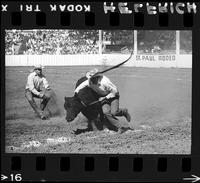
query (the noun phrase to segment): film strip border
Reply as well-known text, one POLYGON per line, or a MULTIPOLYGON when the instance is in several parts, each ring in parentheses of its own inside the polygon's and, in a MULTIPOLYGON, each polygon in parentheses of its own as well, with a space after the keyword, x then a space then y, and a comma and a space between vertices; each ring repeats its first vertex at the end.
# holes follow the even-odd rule
POLYGON ((13 156, 10 156, 3 159, 3 162, 5 166, 2 172, 9 180, 13 180, 17 181, 21 178, 22 180, 43 181, 86 181, 111 181, 138 181, 138 180, 146 182, 152 180, 158 180, 162 182, 187 182, 187 180, 198 180, 198 173, 193 170, 198 170, 199 164, 194 158, 192 159, 188 156, 169 157, 165 156, 156 157, 140 156, 136 156, 130 155, 124 156, 110 155, 106 157, 101 155, 91 156, 93 155, 87 155, 81 156, 77 155, 65 156, 58 156, 50 155, 46 156, 40 155, 24 155, 23 157, 17 155, 13 156), (194 174, 196 178, 192 176, 194 174))
POLYGON ((146 2, 138 3, 128 2, 130 3, 110 2, 69 2, 65 3, 53 2, 50 3, 46 2, 36 2, 32 3, 24 2, 4 2, 1 4, 2 20, 2 25, 8 28, 24 28, 22 29, 31 28, 55 28, 92 29, 92 28, 97 29, 138 29, 142 28, 149 29, 170 29, 200 28, 199 19, 199 11, 200 3, 196 2, 190 2, 184 3, 176 2, 177 3, 168 2, 160 3, 156 2, 152 3, 146 2))
MULTIPOLYGON (((176 156, 152 155, 85 155, 58 155, 54 154, 50 155, 20 154, 3 154, 1 158, 2 174, 8 178, 4 180, 13 180, 18 181, 22 180, 45 181, 67 181, 127 181, 145 181, 176 182, 198 181, 200 169, 199 144, 199 115, 193 111, 192 138, 192 156, 184 156, 174 155, 176 156)), ((199 43, 197 37, 199 33, 200 23, 199 24, 200 11, 195 12, 189 12, 187 8, 187 3, 183 3, 185 7, 179 8, 185 10, 183 14, 177 12, 171 13, 170 11, 163 13, 149 14, 146 2, 136 4, 143 4, 144 8, 139 12, 134 12, 134 2, 130 2, 127 6, 133 11, 131 14, 122 14, 119 9, 117 1, 112 4, 117 8, 115 12, 110 11, 106 14, 104 10, 104 2, 87 2, 92 10, 88 12, 84 10, 84 2, 67 2, 65 6, 73 5, 77 7, 82 7, 82 11, 77 10, 73 11, 61 11, 60 4, 64 8, 65 3, 53 2, 36 2, 32 3, 22 2, 2 2, 1 25, 1 30, 10 29, 40 29, 44 28, 51 29, 165 29, 175 29, 179 30, 184 29, 189 29, 193 30, 193 60, 193 78, 199 77, 199 63, 197 62, 200 57, 199 53, 199 43), (52 11, 50 4, 56 5, 56 11, 52 11), (42 11, 37 11, 38 8, 42 11), (22 9, 20 11, 20 4, 22 9)), ((193 96, 193 109, 197 109, 199 105, 194 101, 199 99, 199 85, 198 80, 193 80, 193 88, 195 88, 192 93, 193 96)), ((149 5, 154 6, 158 9, 159 3, 149 3, 149 5)), ((200 8, 200 3, 196 2, 197 8, 200 8)), ((111 6, 111 1, 106 4, 111 6)), ((4 124, 0 126, 4 129, 4 124)), ((176 2, 173 6, 176 7, 176 2)), ((2 147, 4 143, 1 143, 2 147)))

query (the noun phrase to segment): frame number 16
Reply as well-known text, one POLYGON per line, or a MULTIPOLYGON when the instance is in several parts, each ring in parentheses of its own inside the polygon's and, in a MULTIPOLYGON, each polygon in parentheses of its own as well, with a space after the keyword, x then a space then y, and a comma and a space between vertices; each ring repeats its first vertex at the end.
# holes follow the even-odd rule
POLYGON ((21 174, 10 174, 11 180, 12 181, 22 181, 22 177, 21 174))

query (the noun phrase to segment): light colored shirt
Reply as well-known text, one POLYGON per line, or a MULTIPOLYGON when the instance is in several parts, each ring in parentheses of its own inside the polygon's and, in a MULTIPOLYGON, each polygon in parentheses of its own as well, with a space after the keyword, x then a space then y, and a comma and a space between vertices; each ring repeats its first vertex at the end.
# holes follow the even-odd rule
MULTIPOLYGON (((105 76, 103 76, 99 84, 98 85, 99 88, 104 91, 109 91, 109 94, 105 97, 107 98, 111 98, 115 97, 116 93, 118 92, 117 88, 110 80, 110 79, 105 76)), ((89 86, 89 80, 87 80, 83 82, 75 89, 75 91, 73 92, 77 93, 83 88, 87 86, 89 86)))
POLYGON ((43 85, 45 89, 49 89, 50 88, 48 82, 44 76, 45 75, 39 76, 38 76, 36 72, 31 72, 33 73, 30 73, 27 80, 26 89, 28 89, 33 93, 36 95, 39 95, 40 94, 39 90, 40 92, 40 87, 43 85))
POLYGON ((110 81, 110 79, 105 76, 103 76, 99 84, 99 88, 104 91, 109 91, 109 94, 105 97, 107 98, 111 98, 115 97, 116 93, 118 93, 117 87, 110 81))
POLYGON ((89 80, 88 79, 83 82, 78 86, 77 87, 74 92, 77 93, 82 89, 87 86, 89 86, 89 80))

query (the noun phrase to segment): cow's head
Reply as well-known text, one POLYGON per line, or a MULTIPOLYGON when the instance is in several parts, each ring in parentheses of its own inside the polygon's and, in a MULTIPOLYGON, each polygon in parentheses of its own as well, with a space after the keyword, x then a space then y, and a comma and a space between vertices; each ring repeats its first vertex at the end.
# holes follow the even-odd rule
POLYGON ((66 111, 66 120, 69 122, 73 121, 77 116, 80 112, 82 107, 82 105, 76 97, 75 96, 73 97, 65 97, 64 107, 66 111))

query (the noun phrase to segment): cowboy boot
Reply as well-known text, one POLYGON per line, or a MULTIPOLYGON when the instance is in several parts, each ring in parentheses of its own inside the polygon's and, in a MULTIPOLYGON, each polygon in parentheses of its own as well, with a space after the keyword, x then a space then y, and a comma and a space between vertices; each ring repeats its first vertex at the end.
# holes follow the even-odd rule
POLYGON ((128 111, 129 110, 125 108, 124 110, 123 108, 123 115, 129 123, 131 121, 131 117, 128 111))
POLYGON ((131 121, 131 117, 129 113, 128 114, 128 109, 124 108, 125 109, 119 109, 115 115, 116 116, 124 116, 129 123, 131 121))
POLYGON ((34 101, 30 101, 29 99, 29 102, 31 106, 37 115, 42 119, 46 119, 45 115, 42 113, 44 112, 40 110, 42 109, 38 108, 38 107, 34 101))
POLYGON ((116 129, 120 129, 122 126, 120 122, 114 115, 110 114, 105 114, 105 117, 108 123, 112 124, 116 129))
POLYGON ((123 133, 124 133, 129 130, 135 130, 130 127, 121 127, 118 131, 118 133, 122 134, 123 133))
POLYGON ((96 125, 94 120, 91 120, 90 123, 93 131, 96 132, 98 131, 98 129, 96 125))

